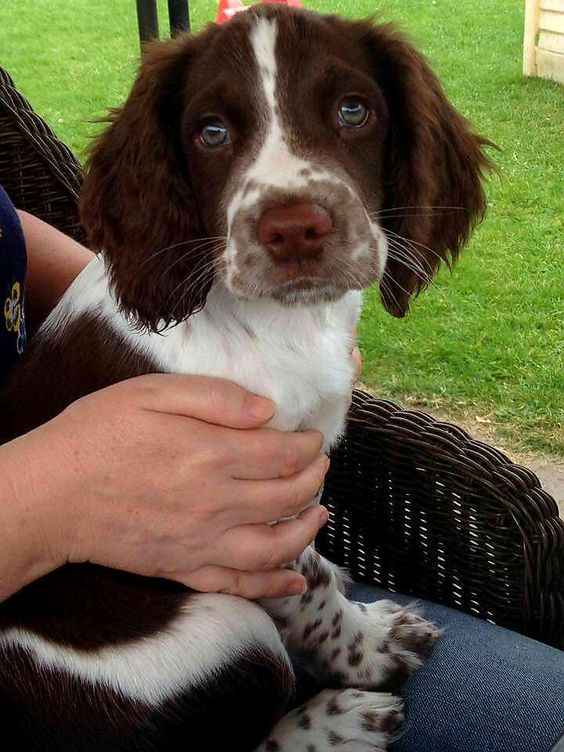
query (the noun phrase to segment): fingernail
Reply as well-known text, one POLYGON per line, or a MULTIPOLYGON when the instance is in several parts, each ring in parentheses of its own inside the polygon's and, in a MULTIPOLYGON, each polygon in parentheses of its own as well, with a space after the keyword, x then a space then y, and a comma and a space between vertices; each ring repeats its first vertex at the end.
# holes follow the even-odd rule
POLYGON ((258 420, 266 420, 272 417, 275 411, 275 405, 271 400, 254 395, 250 395, 247 399, 247 410, 251 417, 258 420))
POLYGON ((300 595, 304 593, 307 589, 307 583, 304 577, 300 577, 293 580, 289 583, 288 590, 288 595, 300 595))
POLYGON ((318 518, 320 527, 326 524, 329 519, 330 515, 329 511, 324 507, 320 507, 319 510, 319 516, 318 518))

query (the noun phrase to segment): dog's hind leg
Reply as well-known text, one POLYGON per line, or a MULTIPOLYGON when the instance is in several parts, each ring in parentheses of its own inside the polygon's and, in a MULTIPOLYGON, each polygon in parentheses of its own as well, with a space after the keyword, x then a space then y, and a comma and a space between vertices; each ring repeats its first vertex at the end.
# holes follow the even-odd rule
POLYGON ((286 710, 294 685, 293 669, 272 619, 256 604, 227 595, 187 593, 177 614, 156 633, 90 650, 56 642, 21 626, 0 631, 0 749, 12 752, 185 752, 189 749, 204 749, 208 752, 252 752, 286 710))
POLYGON ((300 707, 284 716, 256 752, 324 752, 329 749, 333 752, 382 752, 394 738, 396 730, 403 718, 401 699, 386 693, 375 693, 353 689, 339 690, 325 690, 300 707))

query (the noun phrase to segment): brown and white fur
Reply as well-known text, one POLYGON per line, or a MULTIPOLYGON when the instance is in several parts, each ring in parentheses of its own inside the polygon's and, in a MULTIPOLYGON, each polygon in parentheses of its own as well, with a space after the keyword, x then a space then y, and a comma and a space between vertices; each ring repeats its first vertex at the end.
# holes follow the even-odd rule
MULTIPOLYGON (((481 140, 449 103, 425 60, 394 27, 339 19, 276 6, 261 6, 240 14, 226 25, 157 45, 148 51, 131 94, 93 148, 82 200, 82 218, 100 255, 78 277, 31 344, 3 394, 3 440, 16 436, 51 418, 72 401, 92 391, 131 376, 160 370, 225 377, 276 401, 273 428, 293 430, 314 427, 322 431, 328 451, 341 435, 353 381, 349 339, 360 310, 360 288, 379 281, 384 305, 395 315, 404 315, 411 297, 428 281, 442 260, 453 259, 485 207, 480 174, 488 165, 481 140), (270 223, 264 240, 264 217, 301 207, 330 219, 330 230, 313 231, 313 245, 280 245, 270 223), (202 140, 202 127, 211 121, 227 129, 228 141, 211 147, 202 140), (341 105, 366 112, 366 121, 352 126, 341 120, 341 105)), ((437 636, 434 626, 385 600, 365 606, 345 599, 340 573, 310 547, 294 565, 306 574, 307 594, 258 604, 226 595, 192 593, 172 583, 137 577, 89 565, 69 565, 27 587, 0 607, 0 749, 14 751, 220 750, 306 752, 384 749, 401 716, 401 701, 388 693, 371 691, 415 669, 437 636), (295 683, 288 652, 304 654, 331 688, 284 717, 295 683)))

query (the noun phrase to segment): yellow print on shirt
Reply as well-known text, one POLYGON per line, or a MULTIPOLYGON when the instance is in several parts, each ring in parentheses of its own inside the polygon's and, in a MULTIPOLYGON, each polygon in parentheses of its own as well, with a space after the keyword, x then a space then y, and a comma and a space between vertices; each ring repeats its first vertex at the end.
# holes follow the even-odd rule
POLYGON ((23 318, 23 310, 21 298, 20 282, 15 282, 12 287, 10 296, 5 300, 4 307, 4 313, 6 329, 10 332, 14 332, 17 336, 17 342, 16 346, 19 354, 23 352, 25 341, 23 318))

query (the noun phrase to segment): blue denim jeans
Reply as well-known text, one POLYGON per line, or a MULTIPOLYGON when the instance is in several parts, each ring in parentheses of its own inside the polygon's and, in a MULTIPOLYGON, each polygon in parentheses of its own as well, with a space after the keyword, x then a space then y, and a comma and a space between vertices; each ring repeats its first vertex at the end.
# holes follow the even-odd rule
MULTIPOLYGON (((419 671, 414 674, 401 691, 406 703, 406 720, 399 739, 389 748, 391 752, 557 752, 564 751, 564 652, 448 608, 424 601, 420 603, 426 617, 445 630, 430 657, 419 671)), ((387 593, 369 586, 355 585, 349 596, 354 600, 370 602, 383 597, 407 604, 412 598, 387 593)), ((300 693, 302 698, 317 691, 313 679, 304 676, 300 693)))

